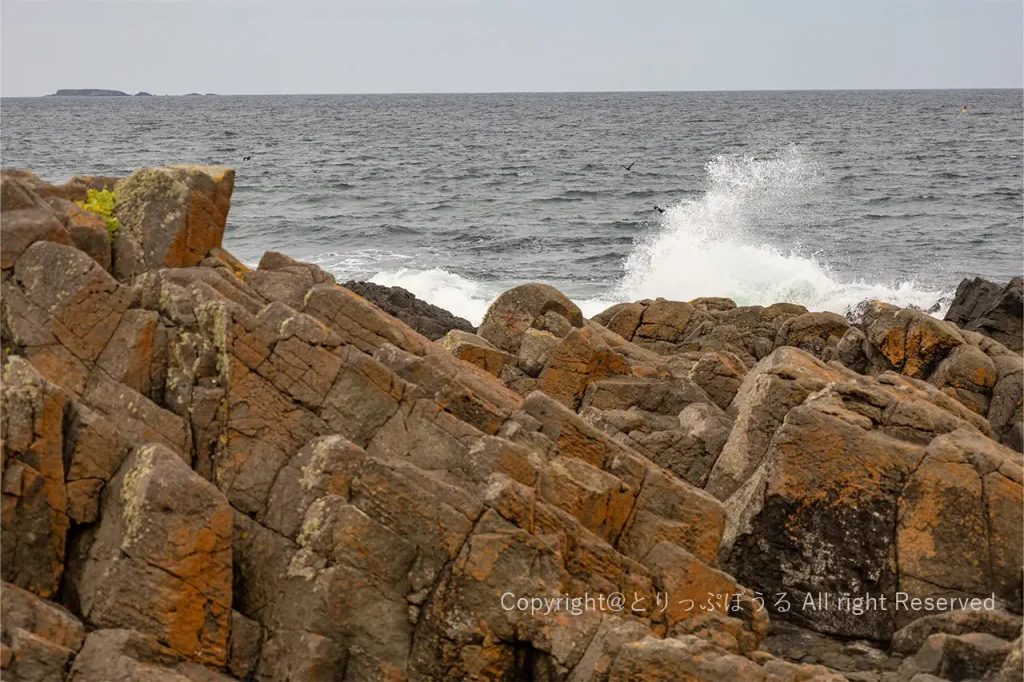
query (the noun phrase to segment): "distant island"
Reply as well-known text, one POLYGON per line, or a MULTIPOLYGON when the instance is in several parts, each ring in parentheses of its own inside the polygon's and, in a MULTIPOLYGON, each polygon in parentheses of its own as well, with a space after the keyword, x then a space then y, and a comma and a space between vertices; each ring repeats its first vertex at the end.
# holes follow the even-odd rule
POLYGON ((58 89, 54 95, 55 96, 130 96, 129 94, 118 90, 96 89, 58 89))
MULTIPOLYGON (((99 89, 58 89, 55 93, 46 96, 80 96, 99 97, 118 96, 129 97, 133 95, 119 90, 99 89)), ((142 96, 148 97, 155 96, 151 93, 144 91, 140 91, 133 96, 142 96)), ((190 92, 183 96, 203 96, 203 94, 198 92, 190 92)), ((206 96, 215 96, 217 93, 206 93, 206 96)))

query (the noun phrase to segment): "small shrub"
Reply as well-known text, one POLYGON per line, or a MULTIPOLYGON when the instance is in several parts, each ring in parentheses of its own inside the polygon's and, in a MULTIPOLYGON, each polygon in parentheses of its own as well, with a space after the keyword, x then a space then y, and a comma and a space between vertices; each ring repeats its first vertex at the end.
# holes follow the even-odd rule
POLYGON ((85 209, 98 214, 104 218, 111 240, 116 236, 119 227, 119 223, 117 218, 113 216, 113 212, 116 198, 113 192, 106 190, 98 191, 90 188, 87 192, 87 200, 84 202, 74 202, 79 206, 85 209))

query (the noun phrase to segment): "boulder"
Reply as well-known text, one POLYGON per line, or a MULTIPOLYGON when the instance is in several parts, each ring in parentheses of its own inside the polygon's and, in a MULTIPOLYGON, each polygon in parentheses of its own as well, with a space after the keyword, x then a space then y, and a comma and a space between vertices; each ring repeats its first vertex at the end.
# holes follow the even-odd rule
POLYGON ((930 674, 942 679, 951 680, 977 680, 992 679, 1000 670, 1012 647, 1009 642, 984 633, 972 633, 961 635, 939 633, 930 636, 914 657, 906 662, 901 674, 908 678, 914 672, 930 674))
POLYGON ((7 169, 0 172, 0 212, 5 212, 29 209, 45 209, 46 205, 43 199, 36 190, 42 181, 29 171, 17 169, 7 169))
POLYGON ((199 477, 175 453, 157 444, 138 447, 123 463, 104 496, 99 525, 70 576, 69 587, 85 619, 95 627, 130 627, 166 643, 180 656, 200 663, 221 666, 227 662, 232 594, 232 515, 226 499, 213 485, 199 477))
POLYGON ((928 380, 939 388, 944 389, 970 409, 983 416, 987 415, 993 390, 998 378, 998 370, 993 360, 977 347, 969 344, 964 344, 953 349, 940 363, 928 380))
POLYGON ((849 322, 842 316, 829 312, 813 312, 786 319, 780 327, 775 339, 774 347, 787 346, 797 347, 819 358, 826 359, 850 327, 849 322))
POLYGON ((68 515, 72 521, 81 524, 95 522, 98 518, 101 493, 107 482, 112 478, 131 449, 128 439, 109 421, 79 402, 72 402, 65 414, 65 427, 64 457, 67 468, 66 474, 68 506, 68 515))
POLYGON ((709 395, 717 406, 723 409, 727 409, 733 401, 740 388, 748 369, 741 359, 732 353, 723 351, 702 353, 699 358, 688 371, 688 377, 709 395))
POLYGON ((453 329, 471 333, 477 332, 470 322, 443 309, 419 299, 410 292, 400 287, 388 287, 369 282, 350 281, 343 284, 346 288, 363 297, 384 311, 405 323, 431 340, 436 341, 453 329))
POLYGON ((864 315, 865 332, 869 341, 891 365, 896 371, 914 378, 926 378, 954 348, 966 342, 955 325, 940 321, 919 310, 900 309, 890 305, 874 301, 869 303, 864 315))
POLYGON ((979 332, 1018 352, 1024 350, 1024 300, 1024 279, 1016 276, 1005 285, 1000 285, 981 278, 964 279, 957 288, 953 301, 944 318, 967 330, 979 332))
POLYGON ((25 250, 38 241, 46 241, 72 246, 73 242, 67 230, 61 222, 49 210, 32 208, 5 212, 0 227, 0 266, 4 271, 12 268, 25 250))
POLYGON ((553 312, 564 318, 575 328, 582 327, 584 320, 581 312, 575 304, 555 288, 544 284, 532 283, 518 286, 503 293, 492 303, 484 317, 478 333, 499 348, 514 355, 518 353, 524 334, 531 327, 540 328, 534 323, 540 323, 548 312, 553 312))
POLYGON ((1002 609, 988 610, 983 608, 976 610, 959 610, 926 616, 915 620, 895 633, 892 640, 891 647, 894 652, 907 655, 916 653, 931 635, 939 633, 959 635, 975 632, 985 633, 1004 640, 1012 640, 1019 636, 1024 623, 1022 617, 1002 609))
POLYGON ((120 225, 113 244, 115 275, 122 281, 150 270, 166 267, 187 267, 197 265, 213 248, 221 246, 234 183, 234 170, 228 168, 186 165, 144 169, 117 183, 115 213, 120 225))

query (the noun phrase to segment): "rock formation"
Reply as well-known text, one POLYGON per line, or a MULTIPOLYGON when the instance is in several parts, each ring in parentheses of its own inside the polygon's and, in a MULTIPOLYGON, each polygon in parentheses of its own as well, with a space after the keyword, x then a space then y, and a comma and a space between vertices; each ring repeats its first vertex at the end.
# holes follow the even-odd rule
POLYGON ((543 680, 547 681, 1019 679, 1021 659, 1023 357, 997 339, 918 312, 871 302, 856 323, 791 304, 740 306, 726 299, 626 302, 588 320, 566 296, 544 284, 518 286, 495 300, 477 332, 391 292, 338 284, 320 268, 271 251, 251 270, 220 248, 234 177, 230 169, 187 166, 144 170, 122 180, 79 179, 56 188, 21 170, 0 175, 2 283, 2 667, 4 680, 261 680, 543 680), (103 245, 73 201, 94 182, 114 189, 119 231, 103 245))
POLYGON ((1013 350, 1020 352, 1024 345, 1024 280, 1017 276, 1004 286, 979 278, 963 280, 957 289, 954 299, 944 318, 965 329, 979 332, 996 340, 1013 350))
POLYGON ((388 287, 370 282, 351 280, 342 285, 414 329, 431 340, 437 341, 452 329, 472 333, 476 331, 470 322, 438 307, 421 300, 402 287, 388 287))

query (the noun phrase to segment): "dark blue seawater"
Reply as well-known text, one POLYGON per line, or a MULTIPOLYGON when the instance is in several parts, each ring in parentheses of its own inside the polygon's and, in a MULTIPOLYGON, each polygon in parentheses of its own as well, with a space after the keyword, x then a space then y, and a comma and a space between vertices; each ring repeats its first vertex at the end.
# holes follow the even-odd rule
POLYGON ((591 314, 614 301, 659 296, 684 300, 703 295, 729 296, 744 304, 788 300, 839 312, 867 297, 927 307, 948 296, 962 277, 978 275, 1002 281, 1022 272, 1024 101, 1021 90, 909 91, 78 98, 3 99, 0 106, 3 167, 26 167, 49 181, 62 181, 74 174, 126 174, 140 167, 183 162, 232 165, 238 172, 225 246, 249 264, 269 248, 318 262, 338 275, 397 284, 476 322, 496 293, 523 281, 547 281, 570 294, 591 314))

